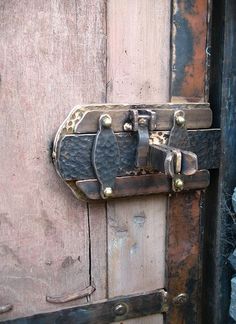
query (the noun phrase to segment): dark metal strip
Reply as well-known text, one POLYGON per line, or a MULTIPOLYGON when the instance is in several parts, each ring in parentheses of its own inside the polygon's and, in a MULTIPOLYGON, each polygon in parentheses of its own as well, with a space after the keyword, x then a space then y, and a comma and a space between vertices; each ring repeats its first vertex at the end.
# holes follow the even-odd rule
POLYGON ((64 309, 55 312, 39 314, 29 317, 14 320, 6 321, 3 323, 26 324, 60 324, 64 323, 69 324, 107 324, 113 322, 120 322, 129 319, 141 317, 158 313, 162 313, 166 312, 168 308, 167 297, 167 293, 163 290, 155 290, 155 291, 139 294, 119 297, 96 303, 84 305, 76 307, 64 309))
MULTIPOLYGON (((158 174, 141 175, 137 176, 117 177, 115 183, 113 194, 111 198, 127 197, 131 196, 142 195, 146 195, 162 193, 168 193, 172 192, 172 179, 164 174, 160 173, 158 174)), ((209 185, 210 178, 208 170, 201 170, 190 176, 181 176, 184 182, 184 190, 189 190, 205 188, 209 185)), ((100 199, 100 195, 99 184, 97 180, 87 180, 77 181, 76 185, 85 196, 89 199, 93 200, 100 199)))
POLYGON ((76 133, 96 133, 98 128, 98 121, 101 115, 105 113, 110 115, 112 119, 112 127, 114 132, 119 132, 123 131, 124 124, 130 120, 129 110, 136 109, 151 110, 156 112, 156 123, 152 130, 170 130, 173 125, 173 118, 176 110, 183 110, 186 118, 186 126, 188 129, 207 128, 211 127, 212 121, 212 112, 208 103, 191 103, 187 104, 183 103, 165 103, 167 104, 139 105, 126 105, 122 104, 118 105, 117 104, 111 105, 107 104, 101 105, 80 106, 73 114, 70 118, 70 124, 74 125, 73 127, 68 125, 70 130, 76 133))

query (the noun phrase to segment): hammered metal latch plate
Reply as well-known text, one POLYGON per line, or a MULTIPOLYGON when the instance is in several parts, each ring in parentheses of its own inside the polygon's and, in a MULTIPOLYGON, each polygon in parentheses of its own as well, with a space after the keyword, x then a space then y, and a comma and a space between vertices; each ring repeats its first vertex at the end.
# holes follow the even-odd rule
POLYGON ((168 192, 206 188, 209 183, 209 174, 208 169, 218 168, 220 157, 219 145, 220 129, 209 129, 212 121, 212 115, 209 104, 176 104, 168 103, 156 105, 111 105, 107 104, 99 105, 78 106, 74 108, 59 129, 55 138, 53 149, 53 159, 57 172, 77 197, 92 200, 162 193, 168 192))
POLYGON ((92 157, 92 161, 95 173, 98 180, 100 184, 100 193, 102 198, 104 199, 108 198, 112 195, 119 166, 119 148, 116 137, 112 129, 112 117, 108 114, 102 114, 99 119, 99 129, 96 135, 93 146, 92 157))

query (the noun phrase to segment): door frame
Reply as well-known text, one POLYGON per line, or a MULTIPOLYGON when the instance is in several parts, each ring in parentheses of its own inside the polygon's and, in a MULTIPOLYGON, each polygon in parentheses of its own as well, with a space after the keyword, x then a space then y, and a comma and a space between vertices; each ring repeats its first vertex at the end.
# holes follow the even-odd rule
POLYGON ((220 169, 212 172, 211 177, 211 186, 207 192, 206 201, 205 233, 204 238, 203 281, 203 303, 202 307, 203 311, 203 323, 215 324, 226 323, 233 323, 229 316, 229 311, 231 287, 230 282, 232 275, 232 271, 228 261, 228 257, 235 247, 235 217, 232 211, 231 199, 236 182, 236 165, 235 161, 236 151, 236 90, 236 7, 236 2, 233 0, 213 0, 212 23, 211 59, 210 86, 209 98, 213 113, 214 118, 213 127, 221 127, 221 162, 220 169))

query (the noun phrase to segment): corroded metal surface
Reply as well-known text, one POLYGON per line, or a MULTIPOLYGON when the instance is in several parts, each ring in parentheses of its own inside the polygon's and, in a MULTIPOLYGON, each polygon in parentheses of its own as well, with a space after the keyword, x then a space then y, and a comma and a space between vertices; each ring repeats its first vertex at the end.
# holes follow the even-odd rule
MULTIPOLYGON (((173 188, 171 178, 162 173, 156 174, 149 174, 145 175, 121 177, 117 177, 116 180, 112 198, 129 197, 139 195, 146 195, 162 193, 169 193, 173 191, 178 191, 173 188)), ((199 189, 208 187, 210 180, 209 171, 205 170, 196 172, 193 176, 188 176, 178 175, 178 179, 182 181, 183 185, 182 190, 188 191, 189 190, 199 189)), ((78 188, 88 199, 95 200, 100 198, 99 185, 98 181, 94 179, 78 181, 77 180, 76 185, 78 188)))
POLYGON ((183 323, 188 324, 199 323, 197 316, 201 314, 197 314, 199 302, 200 275, 200 265, 199 261, 200 253, 200 217, 201 193, 198 191, 193 191, 191 192, 174 194, 170 197, 167 220, 167 274, 167 289, 171 299, 175 300, 177 296, 184 293, 188 296, 183 303, 178 305, 180 307, 175 307, 174 303, 170 305, 170 310, 167 316, 167 323, 183 323))
POLYGON ((63 309, 55 312, 39 314, 29 317, 4 322, 4 323, 25 324, 58 324, 60 323, 73 324, 77 323, 82 324, 107 324, 113 322, 120 322, 129 319, 141 317, 159 313, 165 313, 168 309, 167 293, 163 290, 154 290, 154 291, 133 295, 119 297, 92 304, 87 304, 72 308, 63 309))
POLYGON ((205 85, 206 61, 206 44, 207 30, 208 0, 193 0, 189 1, 183 0, 173 0, 173 11, 172 42, 172 97, 174 101, 177 100, 185 99, 189 101, 200 101, 204 99, 205 85))

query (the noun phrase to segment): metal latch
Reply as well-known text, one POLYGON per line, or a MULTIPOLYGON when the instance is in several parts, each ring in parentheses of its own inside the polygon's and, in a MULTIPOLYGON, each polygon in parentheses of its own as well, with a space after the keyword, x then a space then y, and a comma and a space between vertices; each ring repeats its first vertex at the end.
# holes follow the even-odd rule
MULTIPOLYGON (((197 155, 190 151, 190 143, 186 126, 185 114, 183 110, 178 110, 174 112, 173 125, 169 137, 168 144, 149 144, 149 132, 156 128, 156 115, 154 111, 148 110, 130 110, 130 117, 131 123, 127 123, 132 125, 132 129, 138 133, 138 141, 136 159, 136 166, 139 168, 149 167, 153 170, 165 173, 173 179, 172 184, 173 191, 181 191, 185 187, 181 175, 185 175, 187 176, 194 175, 198 169, 198 162, 197 155)), ((124 128, 125 130, 127 128, 127 124, 124 128)))
POLYGON ((57 171, 76 196, 91 200, 153 194, 167 192, 206 188, 209 184, 209 169, 218 168, 220 154, 218 145, 220 133, 220 129, 209 129, 212 121, 212 114, 208 104, 194 104, 135 105, 92 105, 75 107, 60 128, 55 138, 53 150, 53 159, 57 171))

